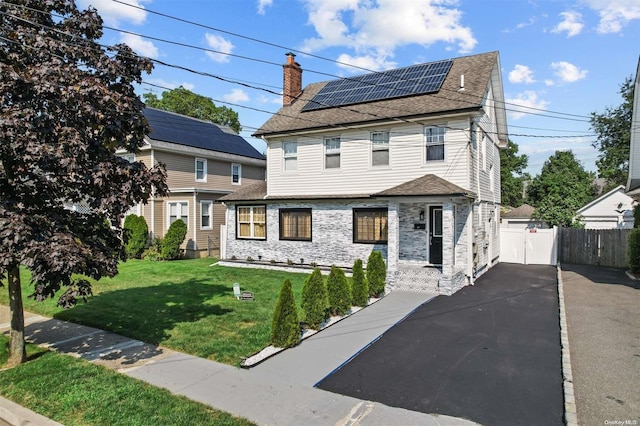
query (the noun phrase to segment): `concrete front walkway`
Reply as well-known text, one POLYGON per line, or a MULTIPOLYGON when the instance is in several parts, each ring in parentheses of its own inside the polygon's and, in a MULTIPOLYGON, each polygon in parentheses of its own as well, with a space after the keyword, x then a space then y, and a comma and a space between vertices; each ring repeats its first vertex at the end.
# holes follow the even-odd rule
MULTIPOLYGON (((274 425, 379 425, 397 424, 410 425, 461 425, 474 423, 452 417, 420 413, 319 390, 311 386, 339 366, 434 295, 396 292, 306 340, 296 349, 284 351, 257 368, 245 370, 158 347, 101 330, 39 316, 28 315, 26 331, 28 340, 105 366, 208 405, 251 420, 259 424, 274 425)), ((0 305, 0 333, 8 330, 8 309, 0 305)))

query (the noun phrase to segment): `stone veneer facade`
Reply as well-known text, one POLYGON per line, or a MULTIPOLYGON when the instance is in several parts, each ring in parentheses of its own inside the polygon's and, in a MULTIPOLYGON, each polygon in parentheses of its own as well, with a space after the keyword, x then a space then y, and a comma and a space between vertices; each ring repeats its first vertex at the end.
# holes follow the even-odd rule
POLYGON ((418 202, 397 203, 392 201, 327 200, 310 202, 244 203, 239 205, 266 205, 267 225, 267 235, 265 240, 255 239, 236 239, 236 204, 229 204, 227 211, 228 237, 226 249, 226 259, 244 260, 250 257, 255 260, 300 263, 327 266, 334 265, 345 268, 351 268, 356 259, 362 259, 365 264, 372 250, 381 251, 387 263, 387 290, 427 291, 450 295, 469 283, 469 227, 472 221, 470 215, 470 201, 436 203, 418 202), (354 208, 388 208, 388 244, 366 244, 353 242, 353 212, 354 208), (428 264, 428 230, 415 230, 414 225, 418 220, 420 211, 427 211, 430 205, 443 207, 443 265, 439 269, 428 264), (310 208, 312 212, 312 241, 291 241, 279 239, 279 209, 310 208))

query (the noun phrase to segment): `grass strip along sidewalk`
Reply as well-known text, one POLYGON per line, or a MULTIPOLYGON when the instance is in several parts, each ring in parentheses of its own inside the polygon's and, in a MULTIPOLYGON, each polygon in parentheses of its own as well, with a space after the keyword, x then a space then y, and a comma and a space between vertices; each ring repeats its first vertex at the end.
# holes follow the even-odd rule
MULTIPOLYGON (((242 360, 270 344, 271 320, 281 285, 285 278, 291 279, 296 303, 300 306, 302 286, 309 273, 289 273, 280 271, 210 266, 215 260, 205 258, 165 262, 130 260, 119 266, 120 274, 93 283, 93 295, 86 304, 81 301, 73 309, 63 310, 56 306, 57 297, 43 302, 37 302, 27 297, 32 292, 29 271, 22 269, 23 297, 25 310, 47 316, 110 331, 152 344, 158 345, 199 357, 237 366, 242 360), (254 292, 255 301, 238 301, 233 294, 233 285, 236 281, 243 290, 254 292)), ((8 292, 0 290, 0 304, 8 305, 8 292)))
MULTIPOLYGON (((33 345, 28 345, 29 362, 14 368, 0 371, 0 394, 9 399, 40 414, 66 425, 204 425, 243 426, 254 425, 250 421, 233 416, 153 386, 80 359, 46 350, 33 345)), ((8 337, 0 334, 0 366, 4 365, 8 356, 8 337)))

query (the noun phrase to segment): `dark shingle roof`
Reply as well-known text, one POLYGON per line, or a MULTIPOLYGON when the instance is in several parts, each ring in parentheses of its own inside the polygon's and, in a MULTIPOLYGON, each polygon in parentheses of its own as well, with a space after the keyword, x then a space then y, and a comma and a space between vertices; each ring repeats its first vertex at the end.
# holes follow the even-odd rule
POLYGON ((474 196, 474 194, 434 174, 428 174, 421 177, 396 186, 375 194, 373 196, 380 197, 409 196, 448 196, 453 195, 474 196))
POLYGON ((325 86, 327 82, 314 83, 306 86, 298 100, 291 105, 282 108, 267 121, 254 135, 259 136, 283 133, 299 130, 319 129, 365 122, 387 121, 392 118, 408 118, 452 111, 472 111, 480 108, 495 67, 499 66, 498 61, 498 51, 453 59, 453 64, 439 92, 383 100, 331 108, 302 112, 302 108, 325 86), (464 75, 465 91, 459 91, 461 75, 464 75))
POLYGON ((227 201, 251 201, 262 200, 265 198, 267 190, 267 181, 262 181, 260 182, 245 186, 240 189, 239 190, 219 198, 216 200, 222 202, 227 201))
POLYGON ((532 218, 535 209, 532 205, 524 204, 506 213, 502 214, 502 218, 532 218))
POLYGON ((225 126, 217 125, 213 123, 153 108, 146 107, 143 112, 149 123, 151 130, 148 137, 153 140, 168 142, 187 146, 258 159, 264 159, 264 156, 244 139, 225 126))

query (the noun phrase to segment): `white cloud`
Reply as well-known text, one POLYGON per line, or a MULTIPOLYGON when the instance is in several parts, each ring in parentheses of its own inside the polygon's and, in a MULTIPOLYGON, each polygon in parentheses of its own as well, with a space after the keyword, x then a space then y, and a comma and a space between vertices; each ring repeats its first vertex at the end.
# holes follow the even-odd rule
POLYGON ((510 119, 516 120, 525 116, 530 112, 536 112, 535 109, 546 109, 549 103, 545 100, 539 99, 537 93, 533 91, 526 91, 518 94, 515 96, 517 97, 505 99, 507 111, 510 119))
POLYGON ((220 36, 213 34, 206 33, 205 36, 207 45, 210 49, 215 50, 222 53, 206 52, 206 53, 209 58, 216 62, 222 63, 229 62, 229 56, 226 54, 232 53, 234 46, 231 42, 227 40, 220 36))
POLYGON ((551 30, 555 33, 567 32, 567 37, 572 37, 580 34, 584 26, 582 20, 582 16, 579 12, 571 11, 566 11, 559 14, 564 20, 551 30))
POLYGON ((346 54, 341 54, 337 59, 339 67, 351 73, 360 73, 364 71, 361 69, 376 71, 395 68, 398 65, 394 62, 387 61, 384 57, 362 56, 353 56, 346 54))
POLYGON ((263 15, 265 14, 265 9, 268 7, 272 6, 273 2, 273 0, 258 0, 258 14, 263 15))
MULTIPOLYGON (((156 91, 156 89, 162 91, 171 90, 181 86, 188 90, 193 91, 195 87, 195 85, 191 83, 184 82, 180 83, 176 82, 169 82, 165 80, 157 78, 146 78, 145 80, 146 82, 162 87, 160 88, 152 88, 152 90, 156 91)), ((147 87, 149 86, 144 86, 147 87)))
MULTIPOLYGON (((314 26, 317 37, 304 40, 302 50, 315 51, 329 47, 340 46, 351 48, 356 52, 352 59, 356 58, 360 61, 366 61, 368 57, 384 61, 393 56, 393 52, 397 47, 412 44, 427 46, 439 42, 457 46, 459 51, 465 53, 473 50, 477 43, 470 28, 462 25, 462 12, 456 7, 458 0, 437 0, 403 1, 400 8, 397 0, 360 1, 356 0, 305 0, 310 24, 314 26)), ((379 69, 384 65, 379 64, 375 67, 379 69)))
POLYGON ((150 58, 157 58, 159 54, 158 50, 151 41, 146 41, 141 37, 137 35, 130 34, 124 33, 120 33, 120 42, 126 44, 137 53, 142 56, 150 58))
POLYGON ((581 70, 576 66, 568 62, 564 61, 556 62, 551 64, 551 67, 554 71, 555 75, 559 77, 562 82, 568 83, 572 83, 585 78, 588 72, 587 70, 581 70))
POLYGON ((282 96, 274 97, 269 97, 262 95, 261 94, 258 98, 258 102, 262 104, 271 104, 282 105, 283 100, 282 96))
POLYGON ((511 83, 520 83, 531 84, 535 82, 535 80, 533 77, 533 72, 528 66, 516 64, 513 70, 508 73, 508 78, 511 83))
POLYGON ((142 4, 146 1, 134 0, 122 0, 123 2, 136 7, 132 7, 119 3, 114 2, 110 0, 78 0, 77 2, 79 9, 86 9, 90 6, 96 9, 106 25, 111 26, 118 27, 121 22, 126 22, 137 25, 145 24, 147 12, 137 7, 143 7, 142 4))
POLYGON ((232 89, 231 93, 230 93, 223 95, 223 99, 228 102, 234 103, 245 102, 249 101, 249 97, 246 92, 245 92, 241 89, 232 89))
POLYGON ((640 19, 640 2, 637 0, 583 0, 586 4, 598 13, 600 17, 600 21, 597 29, 599 33, 603 34, 620 32, 625 25, 627 25, 630 21, 640 19))

